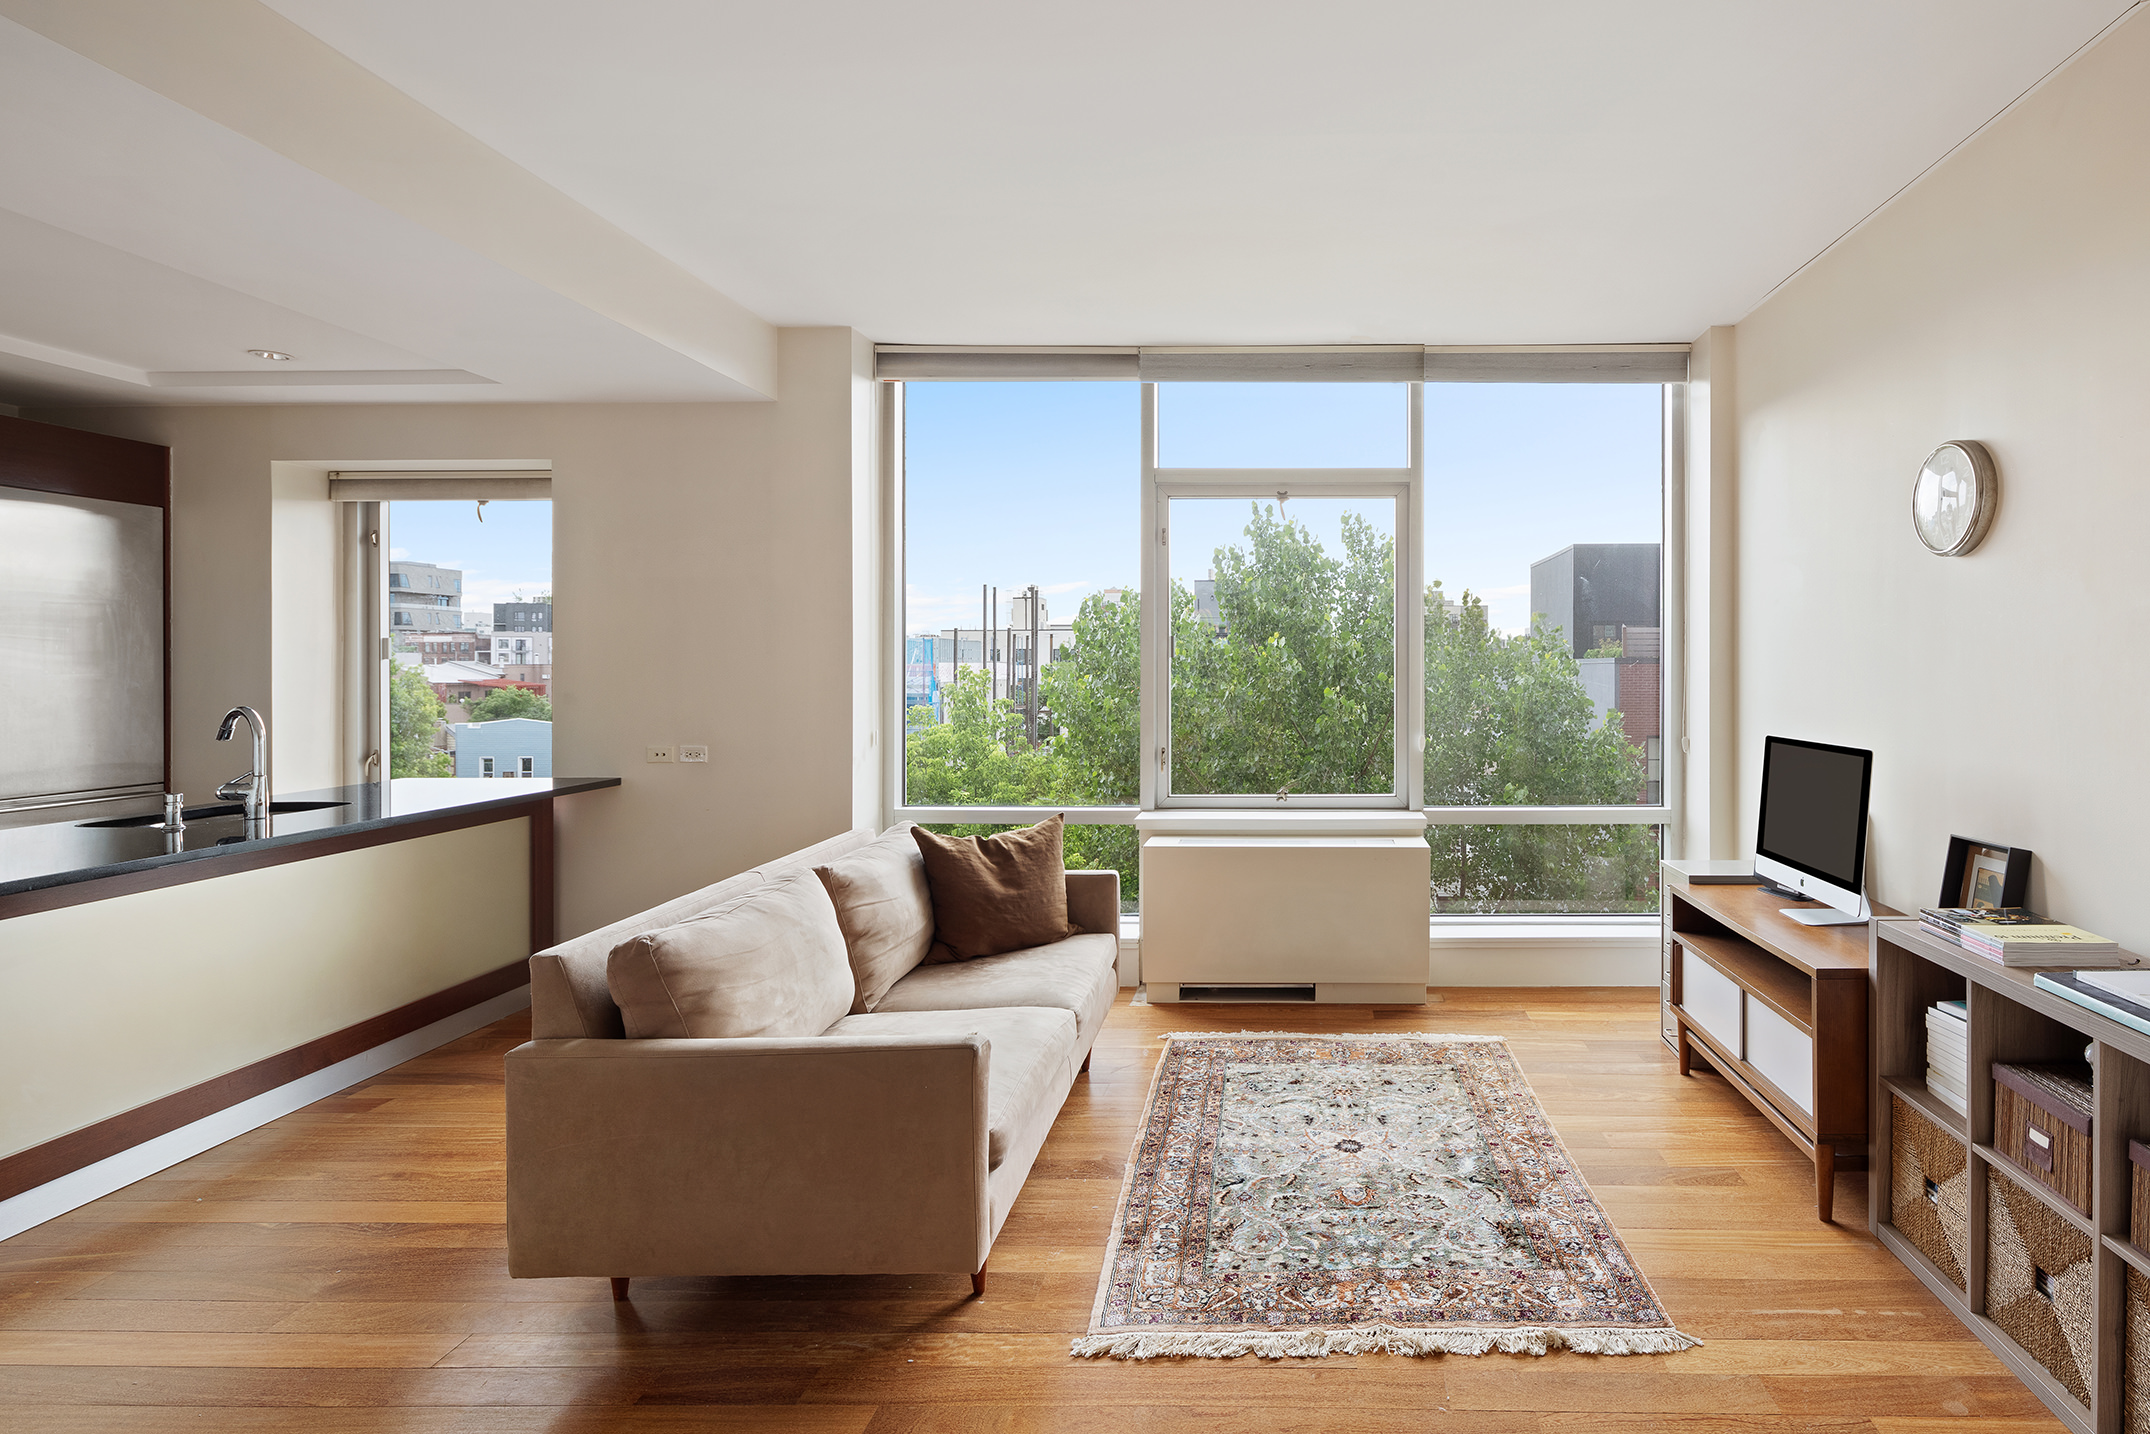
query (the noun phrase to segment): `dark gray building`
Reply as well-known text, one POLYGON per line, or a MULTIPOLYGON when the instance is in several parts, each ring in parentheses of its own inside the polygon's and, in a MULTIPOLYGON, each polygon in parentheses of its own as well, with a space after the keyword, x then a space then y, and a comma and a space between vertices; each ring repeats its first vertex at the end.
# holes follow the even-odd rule
POLYGON ((1626 543, 1622 544, 1575 544, 1531 565, 1531 608, 1536 625, 1565 632, 1573 655, 1579 659, 1592 650, 1621 646, 1623 627, 1657 629, 1660 625, 1660 552, 1658 544, 1626 543))
POLYGON ((552 604, 543 602, 502 602, 493 604, 493 619, 492 630, 496 632, 552 632, 552 604))

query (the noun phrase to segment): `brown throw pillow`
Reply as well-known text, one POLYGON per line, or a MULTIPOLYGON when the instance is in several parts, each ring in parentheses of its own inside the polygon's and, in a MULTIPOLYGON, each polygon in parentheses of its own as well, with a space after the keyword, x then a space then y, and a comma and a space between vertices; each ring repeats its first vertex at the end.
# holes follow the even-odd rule
POLYGON ((830 864, 813 868, 834 904, 857 985, 851 1014, 870 1013, 894 983, 922 963, 933 938, 933 913, 922 855, 910 834, 911 824, 903 823, 867 845, 830 864))
POLYGON ((1038 825, 989 837, 944 837, 914 827, 912 833, 924 861, 934 916, 935 958, 944 945, 952 959, 967 959, 1056 942, 1074 933, 1068 922, 1062 847, 1063 822, 1057 815, 1038 825))
POLYGON ((628 939, 613 948, 608 959, 608 985, 629 1039, 818 1036, 849 1013, 856 986, 830 896, 810 870, 799 873, 764 885, 699 917, 628 939))

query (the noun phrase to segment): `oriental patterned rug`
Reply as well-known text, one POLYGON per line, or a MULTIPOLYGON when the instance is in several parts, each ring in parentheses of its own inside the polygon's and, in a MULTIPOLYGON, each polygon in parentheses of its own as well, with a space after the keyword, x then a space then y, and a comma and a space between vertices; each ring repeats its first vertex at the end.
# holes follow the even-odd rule
POLYGON ((1496 1037, 1248 1034, 1174 1034, 1161 1057, 1127 1171, 1089 1332, 1072 1345, 1075 1356, 1297 1357, 1365 1353, 1670 1353, 1701 1342, 1676 1331, 1563 1148, 1503 1042, 1496 1037))

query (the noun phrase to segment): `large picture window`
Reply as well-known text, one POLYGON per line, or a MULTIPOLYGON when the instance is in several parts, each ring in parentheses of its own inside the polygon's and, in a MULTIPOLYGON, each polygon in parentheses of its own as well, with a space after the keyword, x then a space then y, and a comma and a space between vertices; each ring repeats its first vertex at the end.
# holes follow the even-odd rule
MULTIPOLYGON (((1118 868, 1129 907, 1138 895, 1132 810, 1139 797, 1140 394, 1136 383, 943 382, 906 384, 901 396, 903 725, 902 802, 914 815, 972 815, 947 809, 1070 808, 1065 851, 1069 866, 1118 868)), ((987 834, 1009 825, 981 809, 976 821, 927 822, 958 834, 987 834)))
POLYGON ((1357 371, 1241 379, 1138 373, 1131 356, 1084 362, 1091 379, 995 381, 909 369, 888 387, 901 513, 903 732, 898 812, 955 830, 980 831, 1067 811, 1070 861, 1115 866, 1134 897, 1133 817, 1140 808, 1424 808, 1432 852, 1428 910, 1435 916, 1641 915, 1657 910, 1656 874, 1678 763, 1668 762, 1666 609, 1667 367, 1528 358, 1420 383, 1353 355, 1357 371))
POLYGON ((1433 909, 1446 914, 1638 914, 1655 911, 1662 820, 1578 823, 1543 809, 1623 807, 1639 817, 1663 806, 1663 393, 1657 385, 1586 383, 1457 383, 1426 386, 1426 456, 1429 521, 1426 532, 1424 799, 1429 810, 1433 909), (1482 826, 1467 808, 1538 808, 1539 820, 1482 826))

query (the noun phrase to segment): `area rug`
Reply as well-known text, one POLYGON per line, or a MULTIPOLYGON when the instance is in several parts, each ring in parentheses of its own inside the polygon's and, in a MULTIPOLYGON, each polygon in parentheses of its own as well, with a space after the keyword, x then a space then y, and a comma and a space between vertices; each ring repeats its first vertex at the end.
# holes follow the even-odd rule
POLYGON ((1075 1356, 1301 1357, 1369 1353, 1544 1353, 1555 1348, 1607 1355, 1675 1352, 1701 1342, 1676 1331, 1567 1155, 1501 1039, 1484 1037, 1194 1033, 1168 1036, 1131 1154, 1089 1330, 1071 1349, 1075 1356))

